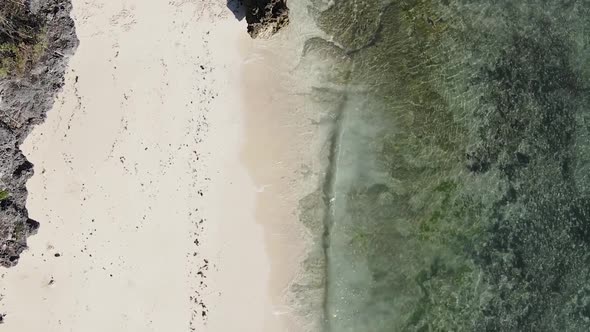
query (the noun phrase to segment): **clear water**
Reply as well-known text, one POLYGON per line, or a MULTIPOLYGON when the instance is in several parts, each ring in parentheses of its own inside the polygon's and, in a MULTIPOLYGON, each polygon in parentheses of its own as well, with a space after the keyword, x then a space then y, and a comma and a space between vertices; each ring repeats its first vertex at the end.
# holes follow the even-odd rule
POLYGON ((505 0, 336 0, 329 3, 315 2, 308 10, 327 37, 308 39, 303 57, 328 64, 313 93, 316 104, 324 107, 329 128, 325 182, 319 192, 302 204, 305 218, 317 218, 323 233, 323 259, 314 258, 325 266, 324 330, 330 332, 363 331, 590 331, 590 18, 590 1, 542 0, 509 1, 505 0))

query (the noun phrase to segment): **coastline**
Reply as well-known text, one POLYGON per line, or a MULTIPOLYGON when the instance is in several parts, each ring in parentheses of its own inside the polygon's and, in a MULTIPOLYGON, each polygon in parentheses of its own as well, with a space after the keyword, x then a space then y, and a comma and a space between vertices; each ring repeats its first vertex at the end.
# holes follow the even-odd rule
POLYGON ((227 152, 223 158, 217 158, 219 182, 211 192, 214 200, 231 202, 229 210, 217 209, 216 219, 229 221, 216 228, 219 243, 245 241, 250 244, 245 246, 225 244, 226 265, 219 268, 220 286, 229 296, 220 295, 219 302, 221 309, 213 312, 221 316, 211 320, 214 324, 207 326, 213 331, 316 331, 319 325, 317 314, 308 312, 319 309, 319 304, 309 299, 300 299, 301 294, 313 296, 314 300, 321 298, 316 286, 310 291, 299 292, 298 286, 308 287, 303 264, 316 244, 307 227, 300 220, 300 201, 318 181, 313 143, 317 144, 317 126, 304 97, 310 84, 297 69, 306 35, 299 35, 295 25, 289 25, 271 39, 253 39, 240 36, 236 42, 242 62, 240 70, 232 75, 232 80, 240 94, 241 104, 227 109, 233 111, 213 121, 224 126, 233 126, 234 130, 211 130, 212 147, 221 146, 228 141, 234 141, 235 150, 227 152), (258 325, 250 330, 243 325, 244 319, 258 325), (228 320, 223 315, 229 312, 238 316, 238 320, 228 320), (249 209, 235 210, 235 201, 249 209))
POLYGON ((292 94, 293 80, 289 75, 292 65, 292 55, 280 40, 260 41, 245 47, 248 51, 241 51, 249 56, 243 69, 242 82, 244 97, 244 110, 245 140, 241 150, 241 161, 246 167, 255 187, 255 220, 264 229, 264 241, 270 264, 269 287, 273 316, 268 317, 266 331, 302 331, 303 327, 300 318, 290 303, 290 287, 301 270, 300 264, 305 256, 305 250, 308 245, 304 227, 298 220, 298 202, 301 197, 301 171, 309 158, 305 145, 305 137, 301 136, 303 131, 307 130, 306 117, 300 117, 298 121, 290 121, 301 114, 302 98, 292 94))
POLYGON ((326 114, 312 98, 313 91, 320 81, 318 69, 304 60, 306 42, 320 33, 307 10, 308 3, 290 3, 291 24, 270 39, 265 39, 242 45, 242 54, 247 56, 243 69, 242 81, 245 109, 245 141, 240 155, 256 187, 256 220, 263 228, 271 269, 269 278, 270 292, 274 315, 269 321, 281 323, 281 329, 268 329, 268 331, 319 331, 323 325, 324 259, 322 244, 321 218, 309 215, 310 211, 317 213, 318 209, 308 209, 307 203, 317 204, 317 195, 322 186, 325 170, 325 162, 321 157, 326 146, 327 132, 323 124, 326 114))
POLYGON ((81 44, 66 70, 65 85, 46 121, 21 144, 34 126, 43 122, 54 95, 64 85, 64 67, 78 41, 70 17, 70 0, 13 0, 0 5, 0 325, 6 331, 298 331, 448 330, 590 330, 588 268, 590 138, 588 111, 587 3, 416 1, 395 3, 298 1, 286 7, 286 0, 171 0, 167 2, 74 0, 74 19, 81 44), (267 37, 281 30, 268 41, 248 37, 267 37))

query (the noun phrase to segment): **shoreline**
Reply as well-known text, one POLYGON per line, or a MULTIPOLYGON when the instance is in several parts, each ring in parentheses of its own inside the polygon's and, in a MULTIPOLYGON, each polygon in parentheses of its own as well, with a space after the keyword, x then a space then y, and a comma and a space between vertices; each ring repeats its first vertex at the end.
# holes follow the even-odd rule
MULTIPOLYGON (((289 90, 295 86, 302 88, 289 74, 298 60, 294 45, 289 43, 282 34, 290 33, 288 27, 269 40, 245 38, 242 34, 236 43, 242 63, 239 71, 232 75, 233 83, 240 92, 241 103, 231 108, 231 113, 225 116, 233 119, 236 132, 227 137, 227 130, 212 130, 213 141, 221 142, 234 141, 237 149, 218 160, 225 163, 217 167, 223 180, 211 194, 218 200, 238 201, 249 206, 247 214, 241 214, 235 211, 219 211, 217 218, 234 222, 239 219, 250 226, 234 229, 238 224, 226 223, 215 231, 223 237, 220 242, 235 240, 231 235, 236 232, 238 237, 248 239, 250 245, 230 248, 227 252, 237 258, 225 268, 234 269, 234 273, 225 273, 222 279, 225 286, 218 287, 227 293, 242 294, 240 298, 220 296, 219 302, 225 302, 222 307, 234 309, 217 310, 218 315, 229 312, 243 313, 251 317, 252 312, 243 310, 244 306, 252 309, 254 302, 261 313, 255 329, 245 328, 239 321, 229 322, 223 317, 216 319, 220 324, 207 326, 214 331, 231 331, 239 329, 249 331, 309 331, 310 324, 296 307, 292 286, 301 278, 300 274, 305 272, 302 265, 311 246, 311 239, 305 226, 299 220, 299 201, 304 195, 304 185, 295 185, 302 177, 303 164, 312 157, 306 150, 310 132, 314 130, 304 115, 303 97, 289 90), (249 276, 240 282, 234 279, 236 275, 249 276), (239 194, 229 194, 238 187, 239 194), (244 290, 244 283, 253 289, 244 290), (291 149, 294 142, 300 147, 291 149), (236 164, 240 165, 241 171, 237 171, 236 164), (307 138, 295 138, 299 135, 307 138)), ((222 125, 232 124, 232 120, 217 120, 222 125)))
POLYGON ((306 42, 320 33, 307 13, 306 3, 290 4, 291 24, 269 40, 258 40, 252 45, 242 47, 247 49, 248 58, 245 65, 243 78, 245 110, 246 142, 242 151, 242 158, 257 189, 256 219, 264 227, 266 248, 269 253, 272 272, 270 276, 271 295, 278 321, 283 322, 283 331, 318 331, 323 324, 323 295, 324 291, 322 242, 315 215, 310 217, 309 212, 316 213, 314 209, 307 209, 307 203, 317 204, 316 196, 323 182, 325 162, 321 158, 327 140, 323 124, 325 113, 310 98, 318 81, 316 68, 307 66, 303 58, 306 42))
POLYGON ((302 323, 295 310, 289 302, 291 285, 301 271, 300 263, 305 257, 306 238, 304 226, 299 222, 297 209, 301 191, 297 182, 300 176, 302 158, 307 158, 302 148, 293 146, 301 144, 301 139, 296 137, 304 127, 289 121, 291 117, 290 112, 296 111, 301 100, 289 93, 288 63, 277 63, 290 57, 280 40, 272 41, 259 41, 248 47, 248 59, 243 69, 243 77, 245 141, 241 149, 240 158, 247 169, 256 189, 255 212, 256 222, 263 227, 265 248, 268 254, 270 263, 269 286, 273 317, 267 318, 267 326, 279 326, 283 328, 266 328, 265 331, 303 331, 302 323))

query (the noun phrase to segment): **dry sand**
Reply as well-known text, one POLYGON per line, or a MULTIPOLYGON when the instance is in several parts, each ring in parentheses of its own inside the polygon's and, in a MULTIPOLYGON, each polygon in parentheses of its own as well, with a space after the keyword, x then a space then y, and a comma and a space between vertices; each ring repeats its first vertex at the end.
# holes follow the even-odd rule
POLYGON ((6 314, 3 332, 73 331, 297 331, 299 326, 286 303, 284 290, 296 272, 303 253, 302 230, 296 224, 296 196, 288 194, 300 168, 288 154, 281 153, 280 140, 273 133, 282 133, 287 141, 304 130, 297 124, 292 131, 270 115, 273 103, 285 103, 274 98, 243 102, 243 97, 265 92, 256 88, 256 82, 241 75, 256 72, 255 66, 265 66, 264 52, 258 52, 245 31, 245 22, 238 22, 222 0, 122 0, 73 0, 75 19, 80 46, 71 60, 64 88, 44 124, 36 128, 22 148, 35 166, 36 175, 28 182, 30 216, 42 223, 38 234, 29 239, 30 250, 23 254, 17 267, 2 271, 0 313, 6 314), (254 107, 267 107, 265 112, 255 113, 254 107))

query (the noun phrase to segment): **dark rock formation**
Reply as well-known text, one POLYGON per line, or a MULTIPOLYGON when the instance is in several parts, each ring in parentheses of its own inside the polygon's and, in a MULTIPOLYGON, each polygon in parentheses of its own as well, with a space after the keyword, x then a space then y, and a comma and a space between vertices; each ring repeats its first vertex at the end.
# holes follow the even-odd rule
POLYGON ((37 231, 38 223, 29 218, 25 206, 27 195, 25 183, 33 175, 33 165, 25 158, 20 149, 21 145, 34 126, 44 121, 46 112, 52 107, 55 96, 64 83, 64 75, 68 59, 72 54, 78 43, 75 33, 74 22, 70 17, 71 5, 70 0, 2 0, 0 4, 0 15, 2 19, 0 26, 0 265, 11 266, 16 264, 20 254, 26 247, 26 238, 37 231))
POLYGON ((286 3, 286 0, 245 0, 244 5, 246 9, 246 20, 248 24, 248 32, 252 38, 266 38, 270 37, 284 27, 289 24, 289 10, 286 3))

